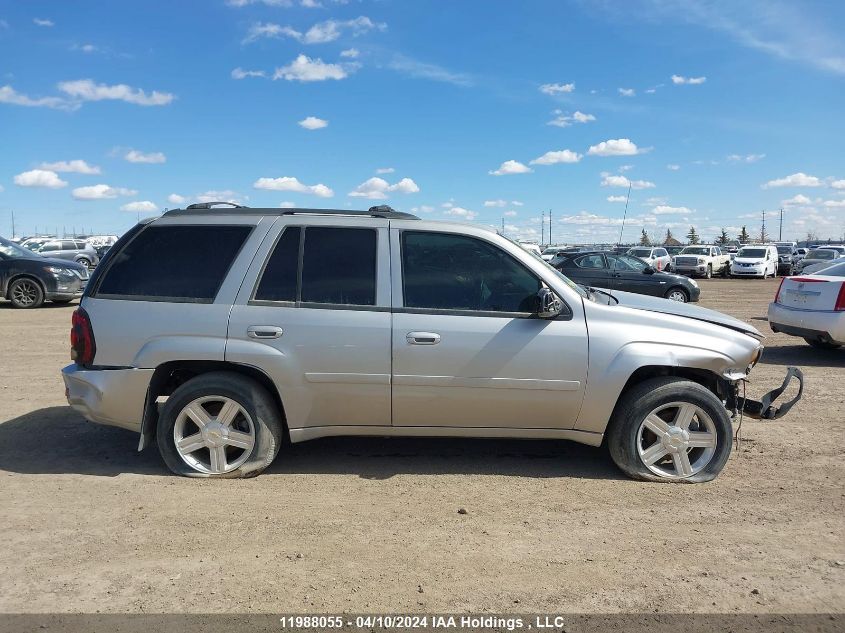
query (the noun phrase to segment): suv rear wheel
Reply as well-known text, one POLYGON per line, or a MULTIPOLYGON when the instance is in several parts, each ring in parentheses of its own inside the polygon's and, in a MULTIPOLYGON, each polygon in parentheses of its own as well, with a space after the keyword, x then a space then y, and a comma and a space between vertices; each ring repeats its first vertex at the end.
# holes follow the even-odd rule
POLYGON ((174 391, 163 408, 158 422, 157 439, 159 450, 167 466, 177 474, 196 477, 218 477, 235 478, 255 476, 268 467, 278 453, 282 438, 282 420, 273 399, 264 387, 249 378, 231 372, 211 372, 189 380, 174 391))
POLYGON ((723 468, 730 454, 732 442, 732 427, 728 413, 719 399, 711 392, 697 383, 679 378, 663 377, 648 380, 630 390, 619 402, 608 430, 607 439, 610 454, 617 466, 630 477, 641 480, 698 483, 713 480, 723 468))

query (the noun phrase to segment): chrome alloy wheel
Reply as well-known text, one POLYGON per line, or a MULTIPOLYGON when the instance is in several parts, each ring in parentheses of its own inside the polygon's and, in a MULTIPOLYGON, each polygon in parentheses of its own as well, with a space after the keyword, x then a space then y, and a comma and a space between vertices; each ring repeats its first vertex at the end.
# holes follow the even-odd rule
POLYGON ((18 305, 25 306, 31 306, 37 301, 39 290, 35 282, 25 279, 17 283, 12 290, 12 298, 18 305))
POLYGON ((185 406, 179 414, 174 425, 173 438, 177 451, 184 462, 198 472, 213 474, 222 474, 235 470, 246 461, 254 447, 256 436, 254 423, 245 409, 233 399, 223 396, 205 396, 194 400, 185 406))
POLYGON ((653 473, 666 479, 686 479, 696 474, 707 466, 715 454, 718 439, 715 424, 703 409, 693 404, 684 402, 673 402, 654 409, 639 426, 637 437, 637 450, 642 463, 653 473))
POLYGON ((667 296, 667 299, 679 302, 687 302, 686 295, 682 290, 677 289, 670 292, 667 296))

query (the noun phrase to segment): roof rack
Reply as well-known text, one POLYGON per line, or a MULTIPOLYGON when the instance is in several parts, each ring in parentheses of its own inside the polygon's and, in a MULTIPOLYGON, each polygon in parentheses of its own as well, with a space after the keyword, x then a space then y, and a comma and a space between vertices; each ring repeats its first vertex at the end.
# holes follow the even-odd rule
POLYGON ((226 202, 210 202, 189 205, 184 209, 174 209, 166 212, 164 216, 179 216, 194 215, 196 211, 203 214, 228 215, 322 215, 355 216, 389 219, 420 219, 412 214, 397 211, 386 205, 374 206, 365 211, 361 210, 324 209, 302 208, 253 208, 226 202), (226 208, 216 208, 217 205, 231 205, 226 208))

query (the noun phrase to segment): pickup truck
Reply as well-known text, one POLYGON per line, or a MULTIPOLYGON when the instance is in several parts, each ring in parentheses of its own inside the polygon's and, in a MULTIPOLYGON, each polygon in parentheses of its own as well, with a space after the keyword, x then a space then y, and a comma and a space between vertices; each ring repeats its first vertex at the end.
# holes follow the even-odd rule
POLYGON ((673 258, 672 265, 673 272, 690 276, 701 276, 709 279, 715 274, 728 275, 730 271, 730 255, 717 246, 709 245, 686 246, 678 255, 673 258))

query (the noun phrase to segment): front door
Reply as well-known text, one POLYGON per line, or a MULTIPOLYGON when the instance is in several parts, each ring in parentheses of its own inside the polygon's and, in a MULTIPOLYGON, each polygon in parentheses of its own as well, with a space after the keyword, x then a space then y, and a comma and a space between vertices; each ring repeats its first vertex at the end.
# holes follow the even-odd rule
POLYGON ((391 251, 394 274, 393 355, 393 422, 394 426, 500 428, 573 428, 579 413, 587 375, 587 335, 582 306, 570 306, 569 315, 550 320, 539 319, 532 312, 534 299, 542 283, 535 274, 499 246, 483 239, 454 233, 391 229, 391 251))
POLYGON ((607 257, 613 281, 613 289, 640 294, 656 296, 662 296, 668 286, 659 274, 648 274, 644 272, 648 265, 640 259, 626 255, 615 255, 609 254, 607 257))

